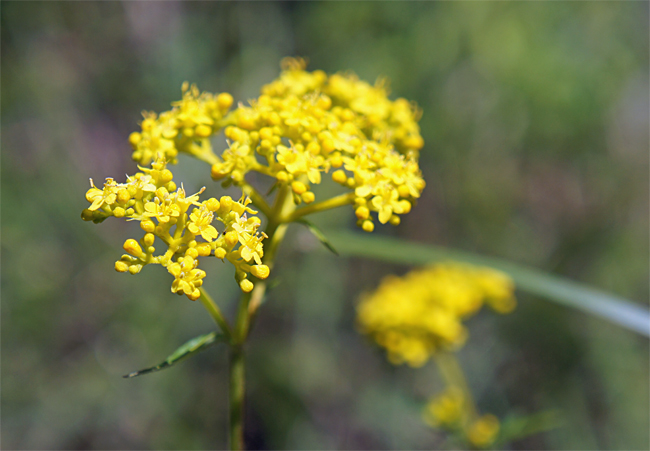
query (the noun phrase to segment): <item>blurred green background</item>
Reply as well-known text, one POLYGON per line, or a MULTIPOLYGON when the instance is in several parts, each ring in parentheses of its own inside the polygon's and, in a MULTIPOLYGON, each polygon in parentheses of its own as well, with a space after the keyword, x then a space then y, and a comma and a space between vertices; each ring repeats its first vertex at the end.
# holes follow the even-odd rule
MULTIPOLYGON (((131 277, 112 270, 124 240, 140 232, 136 224, 115 220, 96 225, 80 220, 89 176, 98 181, 135 172, 126 137, 137 128, 141 110, 163 110, 180 97, 180 84, 186 79, 211 92, 229 91, 241 102, 256 96, 261 85, 278 76, 280 58, 296 54, 310 59, 310 68, 331 72, 351 70, 372 83, 380 75, 389 77, 394 95, 416 101, 424 111, 421 123, 425 143, 420 162, 428 185, 419 203, 398 228, 380 227, 374 232, 511 259, 578 280, 648 305, 649 240, 648 181, 648 2, 294 2, 1 2, 2 100, 2 437, 4 449, 209 449, 226 447, 227 359, 224 347, 215 347, 172 369, 128 381, 120 375, 160 362, 181 343, 214 327, 200 305, 170 294, 170 276, 158 266, 131 277)), ((248 346, 247 441, 255 449, 429 449, 443 446, 444 435, 427 428, 419 419, 421 404, 443 386, 432 363, 420 370, 389 366, 383 354, 355 331, 354 310, 359 294, 374 287, 388 273, 403 273, 409 268, 329 255, 304 229, 293 226, 274 274, 280 281, 263 308, 248 346)), ((469 322, 470 340, 459 354, 482 411, 503 415, 557 408, 563 412, 564 426, 511 444, 513 449, 649 449, 649 340, 600 320, 521 293, 519 309, 505 318, 485 312, 469 322)), ((238 293, 229 267, 213 261, 205 263, 210 291, 228 315, 232 316, 238 293)), ((203 164, 183 157, 173 173, 192 192, 204 185, 213 196, 223 193, 203 164)), ((325 229, 355 228, 351 208, 313 217, 325 229)))

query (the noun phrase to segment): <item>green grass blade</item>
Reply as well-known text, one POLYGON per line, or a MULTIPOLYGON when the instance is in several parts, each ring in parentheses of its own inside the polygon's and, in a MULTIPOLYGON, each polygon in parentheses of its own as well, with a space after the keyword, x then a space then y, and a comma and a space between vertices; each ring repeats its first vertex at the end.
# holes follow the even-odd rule
POLYGON ((508 261, 435 246, 411 242, 383 236, 344 232, 327 232, 330 242, 339 249, 342 256, 357 256, 410 265, 422 265, 434 262, 454 260, 477 265, 488 266, 502 271, 510 275, 519 289, 535 294, 552 301, 590 313, 646 336, 650 336, 650 311, 625 299, 558 276, 553 275, 508 261))
POLYGON ((125 378, 131 378, 159 371, 170 367, 190 356, 195 354, 217 343, 225 340, 224 336, 213 331, 212 333, 201 335, 190 340, 181 346, 162 362, 156 366, 133 372, 123 376, 125 378))
POLYGON ((499 437, 493 447, 499 449, 511 441, 516 440, 564 426, 565 422, 560 412, 556 410, 550 410, 541 412, 526 416, 510 415, 502 420, 501 430, 499 437))

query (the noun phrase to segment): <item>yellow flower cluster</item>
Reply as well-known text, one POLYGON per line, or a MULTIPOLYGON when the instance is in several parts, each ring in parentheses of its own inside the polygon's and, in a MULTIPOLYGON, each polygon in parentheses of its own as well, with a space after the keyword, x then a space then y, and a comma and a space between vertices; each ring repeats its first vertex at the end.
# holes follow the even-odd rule
POLYGON ((472 423, 467 433, 468 441, 474 446, 478 448, 485 448, 493 444, 497 437, 500 429, 500 423, 497 417, 491 414, 485 414, 472 423))
POLYGON ((423 418, 426 423, 433 427, 441 427, 452 428, 460 423, 466 411, 465 402, 466 402, 461 389, 454 386, 450 386, 443 392, 429 401, 424 409, 423 418))
POLYGON ((372 86, 350 74, 327 75, 321 71, 308 72, 302 59, 284 59, 284 69, 279 78, 263 88, 260 97, 227 113, 233 98, 228 94, 199 94, 197 87, 184 85, 183 100, 174 104, 173 110, 158 115, 147 113, 142 124, 142 131, 131 134, 130 141, 134 148, 133 159, 146 165, 158 151, 173 163, 178 152, 185 152, 212 164, 211 174, 214 179, 243 186, 248 172, 253 171, 272 177, 277 185, 290 187, 296 204, 313 202, 317 199, 310 186, 321 183, 323 173, 333 170, 331 176, 335 182, 354 192, 349 198, 349 203, 354 204, 359 227, 368 232, 375 229, 371 212, 375 212, 380 223, 399 224, 401 214, 407 214, 425 186, 418 164, 419 150, 424 145, 418 126, 419 110, 405 99, 389 100, 385 82, 372 86), (213 153, 208 137, 223 129, 228 143, 227 148, 219 158, 213 153))
POLYGON ((376 291, 364 297, 358 308, 358 320, 362 332, 370 335, 381 346, 387 349, 389 360, 395 364, 407 363, 414 367, 422 366, 437 350, 458 347, 464 343, 468 333, 461 321, 477 312, 485 303, 500 313, 507 313, 515 309, 514 284, 507 275, 491 269, 451 263, 435 265, 429 268, 413 271, 403 277, 390 276, 384 279, 376 291))
POLYGON ((134 132, 129 136, 129 140, 134 150, 133 159, 141 165, 148 165, 159 153, 168 161, 174 164, 180 151, 186 153, 213 164, 215 160, 209 137, 220 130, 224 125, 223 119, 233 102, 232 96, 226 92, 216 95, 205 93, 201 94, 195 85, 190 86, 187 82, 182 85, 183 97, 181 101, 172 103, 173 109, 157 115, 152 112, 145 112, 140 132, 134 132))
POLYGON ((450 431, 459 431, 464 439, 475 448, 485 448, 491 445, 497 438, 500 428, 500 423, 497 417, 491 414, 486 414, 473 419, 467 405, 469 401, 465 399, 462 390, 455 386, 449 386, 446 390, 431 399, 424 408, 422 417, 427 424, 433 427, 440 427, 450 431))
POLYGON ((126 253, 115 264, 115 269, 119 272, 139 273, 146 264, 161 264, 173 275, 172 292, 196 300, 200 295, 199 289, 206 274, 198 267, 198 257, 213 256, 230 261, 236 268, 235 278, 244 292, 252 291, 253 283, 246 277, 250 274, 261 279, 268 277, 270 268, 262 263, 264 233, 259 234, 260 219, 254 216, 257 212, 248 207, 249 199, 243 199, 238 202, 227 196, 212 198, 199 203, 199 193, 187 196, 183 187, 178 188, 162 154, 158 156, 149 168, 143 168, 124 183, 117 183, 111 178, 107 178, 102 189, 96 188, 91 179, 91 187, 86 194, 86 199, 92 204, 82 212, 82 218, 89 221, 100 222, 111 216, 140 221, 140 225, 145 234, 140 240, 128 239, 123 246, 126 253), (157 237, 168 249, 163 253, 157 253, 153 243, 157 237), (224 231, 220 234, 212 224, 215 218, 224 224, 224 231))

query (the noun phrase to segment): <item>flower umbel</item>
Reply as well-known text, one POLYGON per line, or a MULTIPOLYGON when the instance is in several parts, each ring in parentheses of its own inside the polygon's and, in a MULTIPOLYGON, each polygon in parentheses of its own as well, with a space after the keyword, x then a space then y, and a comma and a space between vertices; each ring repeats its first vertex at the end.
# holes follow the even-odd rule
POLYGON ((237 280, 244 291, 253 284, 246 278, 252 273, 259 278, 265 278, 269 273, 268 268, 262 264, 263 248, 262 241, 265 235, 258 232, 260 221, 254 216, 247 218, 244 212, 253 215, 257 212, 247 207, 249 200, 243 198, 237 203, 226 195, 219 200, 214 197, 199 203, 199 193, 187 196, 183 187, 177 188, 173 180, 173 174, 168 170, 163 156, 161 153, 151 166, 128 178, 126 183, 120 184, 109 178, 101 191, 92 184, 85 197, 92 205, 82 213, 82 219, 100 222, 110 216, 121 217, 139 221, 145 234, 140 240, 130 239, 125 242, 124 248, 127 252, 115 265, 116 271, 136 274, 147 264, 162 264, 175 278, 172 287, 172 292, 185 295, 192 300, 198 299, 205 272, 198 268, 198 257, 214 256, 221 259, 226 259, 235 266, 237 280), (153 243, 157 237, 167 247, 163 253, 157 253, 153 243), (224 224, 224 231, 221 235, 212 224, 215 217, 224 224), (206 241, 196 241, 199 237, 206 241))
POLYGON ((329 76, 321 71, 307 72, 305 60, 288 58, 283 61, 283 71, 278 79, 263 87, 259 97, 230 111, 233 100, 229 94, 200 93, 196 86, 183 85, 183 100, 172 103, 173 109, 159 114, 145 113, 140 132, 134 132, 129 139, 134 149, 133 158, 141 164, 148 164, 157 153, 162 153, 169 162, 176 163, 178 153, 186 153, 211 164, 213 179, 243 187, 249 184, 246 179, 248 172, 257 172, 273 178, 275 185, 291 187, 295 204, 309 204, 318 200, 311 188, 322 182, 322 174, 332 170, 332 180, 355 193, 346 202, 369 212, 357 223, 363 230, 372 231, 374 227, 371 212, 375 212, 380 223, 399 224, 399 216, 408 213, 425 186, 418 164, 419 150, 424 145, 417 122, 421 114, 415 105, 404 99, 389 100, 387 84, 382 78, 373 86, 348 73, 329 76), (213 151, 209 138, 222 130, 227 140, 227 147, 219 157, 213 151))
POLYGON ((452 263, 435 265, 429 268, 414 271, 401 278, 389 275, 374 293, 364 296, 358 308, 358 321, 362 331, 370 336, 381 346, 387 349, 389 360, 395 364, 407 363, 411 366, 418 367, 424 365, 437 350, 452 349, 461 346, 467 338, 467 332, 461 321, 476 313, 485 302, 499 313, 507 313, 514 308, 513 283, 506 275, 495 270, 452 263))

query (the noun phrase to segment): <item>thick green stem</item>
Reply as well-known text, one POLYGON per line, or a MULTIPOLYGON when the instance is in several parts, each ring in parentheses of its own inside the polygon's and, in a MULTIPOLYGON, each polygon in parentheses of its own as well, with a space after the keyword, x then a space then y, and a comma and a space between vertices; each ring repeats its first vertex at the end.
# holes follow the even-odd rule
MULTIPOLYGON (((230 356, 230 446, 232 450, 244 450, 243 426, 244 410, 245 378, 244 345, 249 332, 251 317, 261 302, 266 288, 266 283, 262 281, 257 281, 252 293, 243 293, 240 300, 235 327, 232 337, 230 356)), ((263 260, 268 266, 272 267, 276 252, 285 234, 287 225, 277 221, 280 217, 295 208, 289 191, 286 187, 281 189, 272 208, 269 212, 268 218, 269 222, 266 231, 268 243, 263 260)))
POLYGON ((230 385, 229 389, 230 399, 230 435, 230 450, 241 450, 245 449, 244 442, 244 415, 243 415, 245 391, 245 365, 243 349, 241 345, 232 345, 230 351, 230 385))
MULTIPOLYGON (((245 381, 244 345, 248 336, 252 321, 263 300, 267 287, 266 281, 257 280, 251 293, 243 293, 241 297, 234 329, 231 335, 230 366, 230 445, 232 450, 244 450, 243 428, 245 381)), ((280 244, 284 238, 289 223, 298 219, 305 215, 353 203, 355 198, 354 193, 346 194, 296 210, 291 190, 288 186, 280 187, 273 206, 269 207, 262 197, 254 188, 247 186, 246 193, 267 217, 268 223, 265 231, 267 237, 263 259, 263 263, 272 268, 280 244)))

